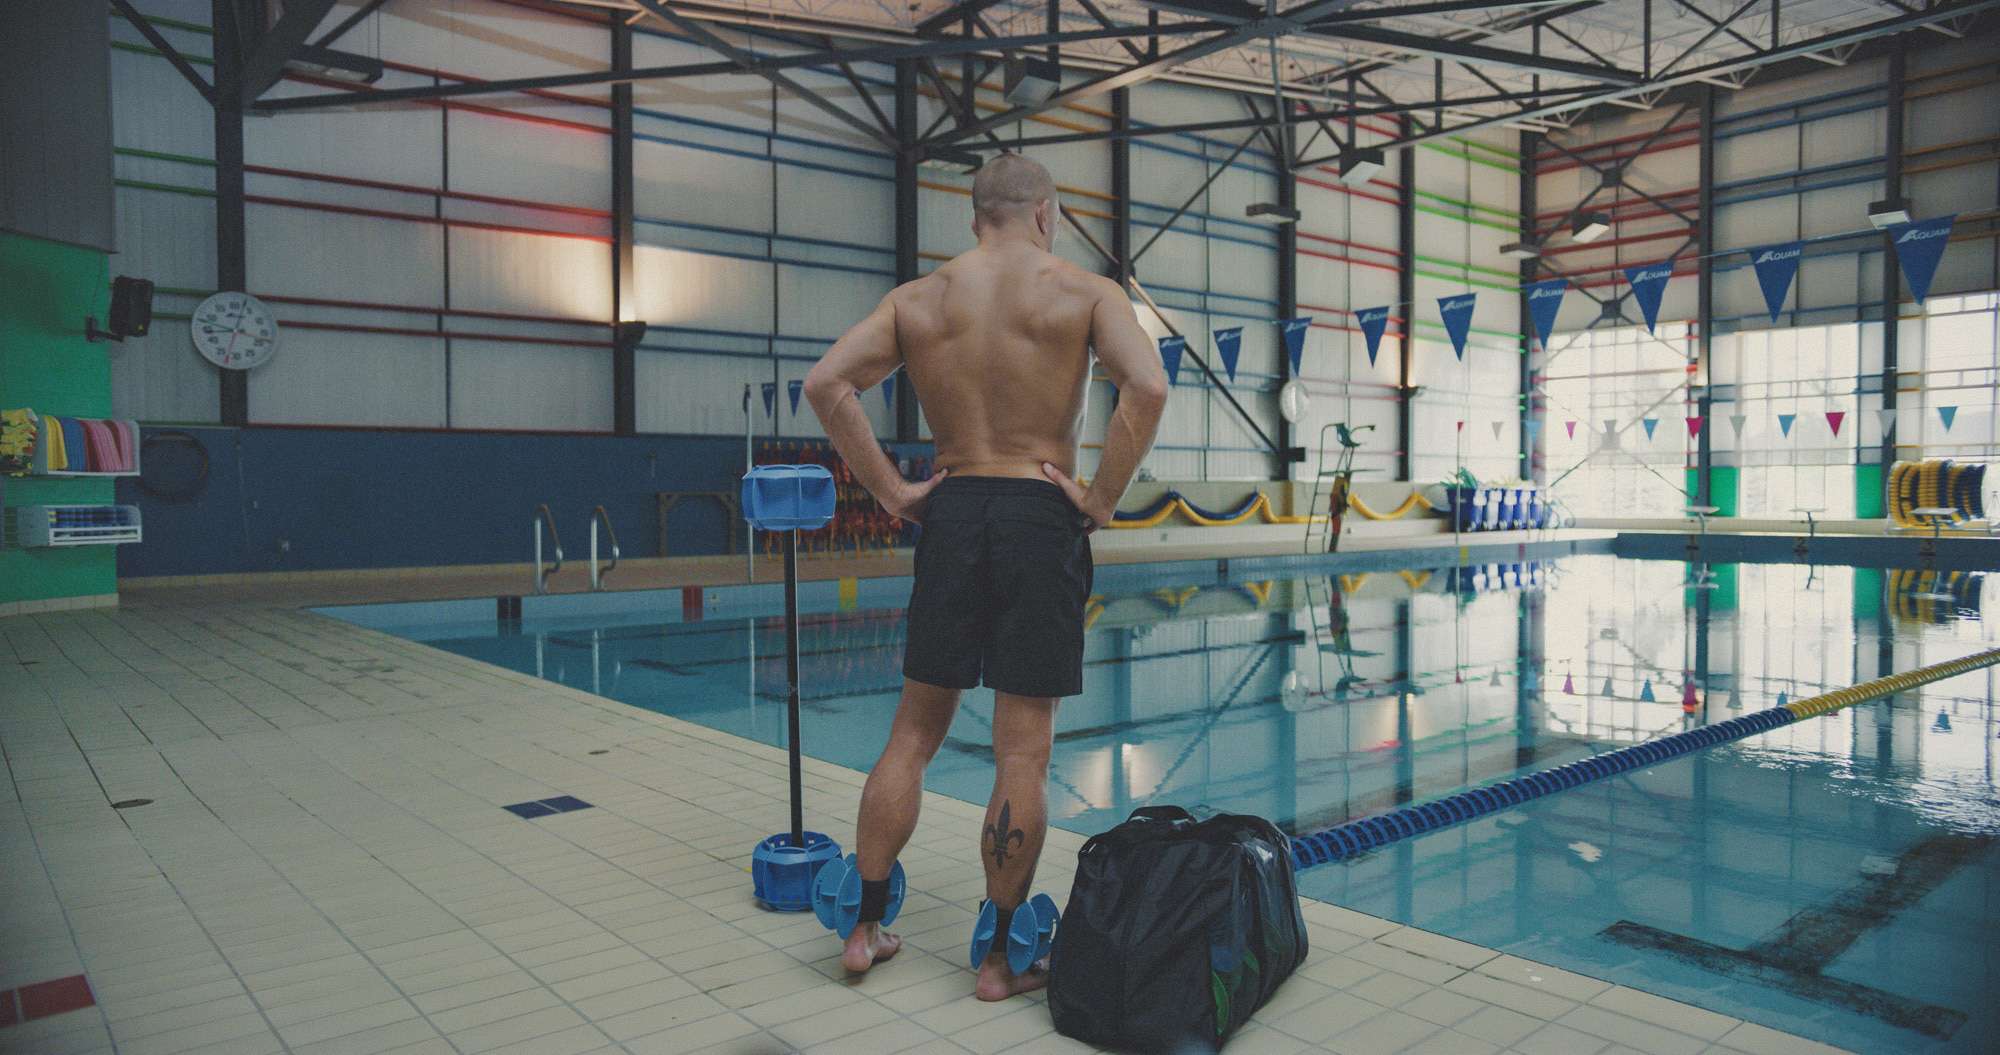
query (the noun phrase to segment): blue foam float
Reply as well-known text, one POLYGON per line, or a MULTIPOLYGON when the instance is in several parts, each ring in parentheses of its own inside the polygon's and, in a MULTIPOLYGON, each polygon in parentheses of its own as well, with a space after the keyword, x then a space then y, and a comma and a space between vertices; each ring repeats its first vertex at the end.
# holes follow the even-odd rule
MULTIPOLYGON (((816 916, 822 925, 834 930, 844 941, 859 924, 862 879, 859 874, 855 855, 851 854, 844 858, 834 858, 821 868, 813 884, 811 904, 816 916)), ((879 922, 885 926, 893 922, 899 913, 907 892, 907 883, 903 867, 898 861, 893 865, 889 878, 889 891, 883 918, 879 922)))
MULTIPOLYGON (((1049 955, 1060 914, 1053 900, 1047 893, 1039 893, 1015 909, 1006 937, 1006 957, 1009 968, 1016 976, 1027 973, 1036 963, 1049 955)), ((975 924, 969 951, 971 966, 975 969, 982 965, 998 939, 998 908, 991 900, 983 903, 975 924)))

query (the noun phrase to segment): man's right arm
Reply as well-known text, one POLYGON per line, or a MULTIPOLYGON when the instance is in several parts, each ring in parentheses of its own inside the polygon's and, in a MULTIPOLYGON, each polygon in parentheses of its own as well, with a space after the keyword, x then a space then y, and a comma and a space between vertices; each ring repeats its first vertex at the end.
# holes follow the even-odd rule
POLYGON ((1170 389, 1156 345, 1139 324, 1129 298, 1117 283, 1100 279, 1092 317, 1091 342, 1117 392, 1117 405, 1109 421, 1099 463, 1087 489, 1079 487, 1053 466, 1044 465, 1044 471, 1070 494, 1071 499, 1100 526, 1108 525, 1137 468, 1153 444, 1170 389))

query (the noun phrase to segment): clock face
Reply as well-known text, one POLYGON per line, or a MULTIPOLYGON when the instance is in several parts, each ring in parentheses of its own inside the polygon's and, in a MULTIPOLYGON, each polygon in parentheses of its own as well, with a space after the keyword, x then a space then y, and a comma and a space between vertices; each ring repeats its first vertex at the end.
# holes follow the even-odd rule
POLYGON ((190 323, 193 345, 204 358, 221 368, 247 370, 267 362, 276 350, 278 326, 269 308, 252 295, 242 292, 225 291, 212 294, 196 308, 190 323))

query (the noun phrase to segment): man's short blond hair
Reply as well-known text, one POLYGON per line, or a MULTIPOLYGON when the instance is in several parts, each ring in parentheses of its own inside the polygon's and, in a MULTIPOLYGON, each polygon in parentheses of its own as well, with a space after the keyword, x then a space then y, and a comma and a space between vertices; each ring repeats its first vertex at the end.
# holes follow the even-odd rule
POLYGON ((979 220, 989 223, 1003 223, 1022 216, 1056 196, 1056 188, 1048 171, 1043 165, 1018 153, 1005 152, 985 162, 975 175, 972 191, 975 214, 979 220))

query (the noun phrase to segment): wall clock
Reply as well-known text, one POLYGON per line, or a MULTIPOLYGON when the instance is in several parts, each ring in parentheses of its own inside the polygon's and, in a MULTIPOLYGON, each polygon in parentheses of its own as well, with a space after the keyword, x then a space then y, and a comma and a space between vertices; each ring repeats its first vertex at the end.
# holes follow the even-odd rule
POLYGON ((196 309, 190 322, 192 341, 197 351, 210 362, 225 369, 249 370, 268 361, 275 352, 278 338, 278 325, 268 306, 247 292, 223 291, 209 296, 196 309))

